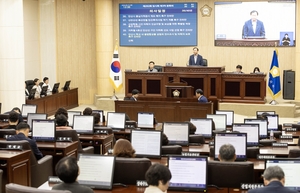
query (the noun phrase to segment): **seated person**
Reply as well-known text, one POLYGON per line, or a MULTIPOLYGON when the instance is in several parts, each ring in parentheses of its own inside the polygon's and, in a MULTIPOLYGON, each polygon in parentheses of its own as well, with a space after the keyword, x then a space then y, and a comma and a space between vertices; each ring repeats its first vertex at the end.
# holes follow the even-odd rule
POLYGON ((253 73, 260 73, 260 69, 257 67, 255 67, 253 71, 253 73))
POLYGON ((83 112, 83 115, 92 115, 92 109, 90 107, 86 107, 83 112))
POLYGON ((68 123, 66 116, 62 114, 60 114, 55 117, 56 123, 56 130, 72 130, 72 128, 68 126, 67 127, 68 123))
MULTIPOLYGON (((18 115, 19 119, 18 117, 19 121, 17 122, 21 123, 19 122, 23 122, 23 119, 21 111, 18 107, 15 107, 11 110, 13 111, 19 114, 18 115)), ((9 112, 8 111, 8 113, 9 113, 9 112)))
POLYGON ((92 113, 92 114, 94 117, 94 125, 96 126, 100 126, 101 125, 100 122, 100 114, 98 113, 92 113))
POLYGON ((130 99, 132 101, 137 101, 137 99, 139 95, 140 91, 139 93, 139 90, 135 89, 132 90, 132 95, 130 99))
POLYGON ((221 146, 219 150, 219 155, 218 157, 221 162, 234 162, 236 158, 235 149, 233 145, 229 144, 225 144, 221 146))
POLYGON ((236 71, 234 73, 240 74, 244 73, 242 71, 242 66, 241 65, 237 65, 236 67, 236 71))
POLYGON ((77 182, 77 178, 79 174, 79 166, 78 166, 76 158, 69 156, 71 157, 65 157, 60 160, 56 165, 55 170, 56 174, 59 178, 59 179, 63 181, 62 183, 54 185, 51 190, 67 190, 73 193, 92 193, 94 192, 91 188, 81 185, 77 182))
POLYGON ((55 117, 60 114, 66 115, 65 116, 67 119, 68 121, 68 113, 66 109, 62 107, 58 109, 55 113, 54 117, 55 117))
POLYGON ((128 140, 124 139, 119 139, 114 146, 113 151, 113 155, 115 155, 117 157, 134 158, 135 156, 135 151, 132 146, 130 142, 128 140))
POLYGON ((168 145, 169 141, 168 138, 165 133, 162 133, 162 146, 168 145))
POLYGON ((200 103, 204 103, 208 102, 207 98, 203 95, 203 90, 201 89, 197 89, 196 91, 196 95, 198 98, 198 102, 200 103))
POLYGON ((9 126, 7 129, 16 129, 17 126, 19 122, 19 114, 17 112, 13 111, 12 110, 9 114, 8 118, 9 126))
POLYGON ((47 91, 47 92, 51 92, 52 90, 52 89, 49 83, 49 78, 48 77, 44 77, 43 82, 44 82, 42 86, 42 87, 47 86, 48 86, 47 91))
POLYGON ((161 164, 152 164, 147 171, 145 175, 146 180, 149 186, 145 189, 144 193, 161 193, 166 192, 169 186, 169 182, 172 177, 172 175, 169 169, 165 166, 161 164))
POLYGON ((34 97, 36 98, 40 98, 40 95, 42 90, 39 84, 40 82, 38 78, 35 78, 34 80, 34 84, 35 84, 32 88, 32 89, 36 89, 36 92, 34 97))
POLYGON ((149 67, 147 71, 148 72, 158 72, 158 70, 154 68, 155 63, 152 61, 149 62, 149 67))
POLYGON ((298 191, 293 190, 286 187, 284 187, 285 181, 285 175, 283 170, 278 166, 270 166, 264 171, 263 176, 264 183, 265 187, 251 190, 248 190, 248 193, 270 193, 268 192, 277 193, 297 193, 298 191))
POLYGON ((22 122, 18 124, 16 130, 16 135, 15 135, 11 137, 7 138, 7 141, 19 141, 24 140, 28 141, 31 147, 31 149, 35 156, 37 160, 41 159, 43 156, 43 155, 38 148, 35 140, 28 138, 28 135, 30 131, 30 128, 28 124, 24 122, 22 122))

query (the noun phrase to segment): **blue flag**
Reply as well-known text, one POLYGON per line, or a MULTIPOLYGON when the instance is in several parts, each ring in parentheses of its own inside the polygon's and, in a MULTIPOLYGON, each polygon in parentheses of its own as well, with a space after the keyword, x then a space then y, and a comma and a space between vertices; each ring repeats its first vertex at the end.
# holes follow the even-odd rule
POLYGON ((273 100, 281 94, 280 77, 280 71, 279 67, 277 54, 277 50, 274 50, 273 55, 272 63, 271 64, 269 74, 268 89, 273 99, 273 100))

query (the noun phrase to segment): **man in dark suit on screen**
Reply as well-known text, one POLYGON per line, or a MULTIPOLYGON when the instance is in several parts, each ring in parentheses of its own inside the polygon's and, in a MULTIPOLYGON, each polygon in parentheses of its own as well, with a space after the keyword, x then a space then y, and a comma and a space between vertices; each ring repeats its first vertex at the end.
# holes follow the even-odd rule
POLYGON ((270 166, 264 171, 263 175, 264 183, 265 187, 251 190, 248 191, 248 193, 297 193, 297 191, 289 189, 290 188, 284 187, 285 181, 285 175, 282 169, 278 166, 270 166))
POLYGON ((256 10, 254 10, 250 12, 251 19, 245 22, 243 29, 243 38, 249 38, 258 37, 265 38, 265 30, 263 22, 257 19, 258 13, 256 10))
POLYGON ((193 50, 193 55, 190 56, 189 61, 189 66, 204 66, 203 61, 203 60, 202 56, 198 54, 199 49, 196 47, 194 47, 193 50))

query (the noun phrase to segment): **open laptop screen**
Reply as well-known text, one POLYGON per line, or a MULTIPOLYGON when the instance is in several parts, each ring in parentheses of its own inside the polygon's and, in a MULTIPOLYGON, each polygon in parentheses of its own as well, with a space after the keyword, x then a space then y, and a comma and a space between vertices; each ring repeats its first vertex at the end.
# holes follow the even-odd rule
POLYGON ((169 184, 169 189, 171 190, 194 191, 202 191, 206 190, 207 186, 207 157, 196 157, 174 156, 169 156, 168 161, 168 166, 170 171, 172 175, 172 177, 169 184))
POLYGON ((138 115, 138 127, 153 127, 154 123, 153 125, 154 121, 154 115, 153 113, 143 112, 139 112, 138 115))
POLYGON ((162 135, 161 131, 151 130, 131 130, 131 143, 136 152, 136 156, 139 157, 154 157, 159 158, 161 155, 161 143, 162 135))
POLYGON ((168 138, 170 146, 175 144, 179 145, 188 146, 189 144, 189 130, 188 123, 186 122, 176 122, 178 123, 172 122, 167 122, 163 123, 163 133, 165 133, 168 138))
POLYGON ((207 114, 206 118, 211 118, 214 122, 215 126, 215 130, 226 130, 226 125, 227 115, 225 114, 207 114))
POLYGON ((196 129, 195 134, 200 134, 204 136, 204 137, 211 138, 212 136, 212 119, 206 119, 196 118, 192 118, 191 117, 190 122, 196 126, 196 129))
POLYGON ((268 121, 265 119, 244 119, 244 123, 251 124, 259 124, 259 134, 260 138, 266 138, 268 134, 267 129, 268 125, 268 121))
POLYGON ((69 126, 73 126, 74 116, 75 115, 81 115, 81 111, 68 111, 68 120, 69 126))
POLYGON ((247 146, 258 146, 259 144, 259 124, 233 124, 232 129, 233 131, 237 131, 241 133, 247 133, 247 146))
POLYGON ((30 130, 32 130, 32 120, 35 119, 39 119, 43 120, 41 119, 46 120, 47 118, 47 114, 35 113, 28 113, 27 116, 27 123, 30 127, 30 130))
POLYGON ((231 126, 234 122, 234 111, 217 110, 216 109, 216 114, 226 114, 226 124, 227 126, 231 126))
POLYGON ((94 110, 91 112, 95 113, 99 113, 100 117, 100 121, 102 124, 103 120, 103 117, 104 113, 103 115, 103 110, 94 110))
POLYGON ((112 112, 108 112, 107 115, 107 127, 111 127, 114 130, 124 130, 125 128, 125 113, 118 113, 112 112))
POLYGON ((33 120, 32 121, 32 139, 34 139, 37 141, 47 141, 52 142, 56 141, 55 132, 55 120, 43 120, 35 119, 33 120))
POLYGON ((266 160, 265 163, 265 168, 269 167, 270 166, 277 166, 281 167, 285 174, 285 187, 298 191, 300 191, 300 172, 299 174, 300 168, 300 159, 292 158, 276 158, 274 159, 266 160))
POLYGON ((279 120, 278 119, 278 115, 276 114, 272 115, 268 115, 266 116, 268 121, 268 128, 269 132, 270 130, 277 131, 278 129, 278 124, 279 120))
POLYGON ((23 104, 22 107, 22 115, 23 117, 27 117, 27 114, 30 113, 36 113, 37 109, 37 105, 35 105, 23 104))
POLYGON ((230 144, 234 146, 235 147, 236 155, 236 159, 237 161, 241 160, 243 161, 247 159, 246 149, 247 145, 247 134, 245 133, 216 133, 215 138, 214 146, 215 154, 215 160, 217 160, 219 155, 219 150, 222 145, 226 144, 230 144))
POLYGON ((80 169, 80 173, 78 177, 78 183, 92 188, 95 189, 106 189, 111 190, 112 188, 115 163, 115 157, 113 156, 107 156, 91 154, 79 154, 78 157, 78 165, 80 169))
POLYGON ((94 122, 94 116, 88 115, 74 115, 73 129, 77 131, 78 134, 93 134, 94 122))

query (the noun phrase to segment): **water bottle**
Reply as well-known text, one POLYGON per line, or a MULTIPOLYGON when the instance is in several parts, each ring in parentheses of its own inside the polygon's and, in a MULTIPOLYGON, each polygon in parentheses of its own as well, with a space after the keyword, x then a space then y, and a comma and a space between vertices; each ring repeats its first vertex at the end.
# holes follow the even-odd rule
POLYGON ((271 130, 270 135, 270 140, 273 140, 274 138, 274 134, 273 130, 271 130))

